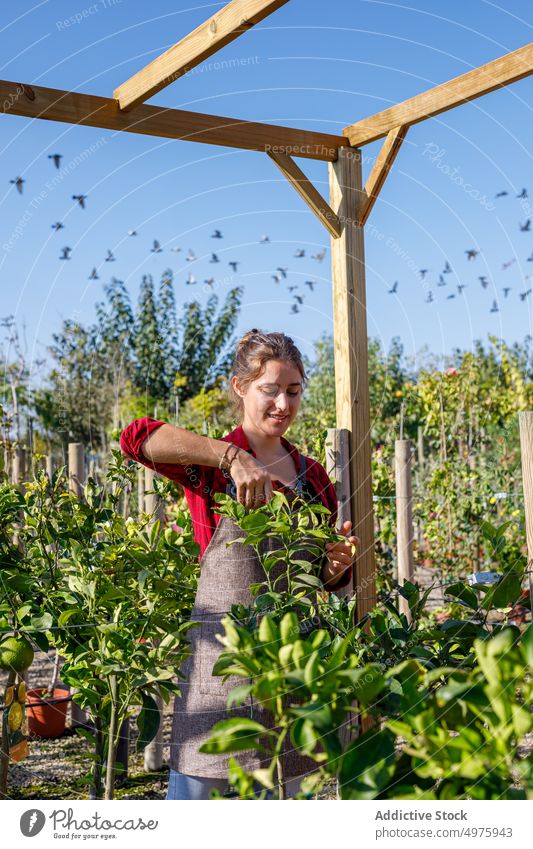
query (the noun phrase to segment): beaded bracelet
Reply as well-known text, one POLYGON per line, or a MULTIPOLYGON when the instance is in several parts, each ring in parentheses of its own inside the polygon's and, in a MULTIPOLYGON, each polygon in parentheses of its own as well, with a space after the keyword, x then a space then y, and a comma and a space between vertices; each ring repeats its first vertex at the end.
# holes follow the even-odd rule
POLYGON ((229 444, 224 453, 224 454, 219 463, 219 468, 225 472, 229 472, 232 464, 240 449, 239 446, 234 445, 233 443, 229 443, 229 444), (231 448, 235 448, 235 452, 229 460, 227 456, 231 448))

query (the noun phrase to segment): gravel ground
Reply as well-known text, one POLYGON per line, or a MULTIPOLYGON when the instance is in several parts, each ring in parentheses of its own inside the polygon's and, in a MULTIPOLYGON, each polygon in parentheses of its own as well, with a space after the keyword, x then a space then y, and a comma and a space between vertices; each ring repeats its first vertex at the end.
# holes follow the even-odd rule
MULTIPOLYGON (((69 727, 63 736, 56 739, 30 737, 30 756, 20 763, 11 765, 9 771, 8 789, 9 799, 89 799, 88 789, 85 779, 90 765, 88 759, 91 749, 90 743, 69 727)), ((164 767, 160 772, 146 773, 143 766, 143 755, 135 753, 136 723, 131 721, 131 739, 129 765, 129 777, 124 786, 116 790, 116 798, 131 799, 165 799, 168 779, 168 766, 172 713, 172 700, 164 710, 164 767)), ((37 653, 29 672, 28 688, 47 686, 52 675, 53 655, 51 651, 48 655, 37 653)), ((7 673, 0 673, 0 686, 4 689, 7 673)), ((70 724, 70 705, 66 723, 70 724)))

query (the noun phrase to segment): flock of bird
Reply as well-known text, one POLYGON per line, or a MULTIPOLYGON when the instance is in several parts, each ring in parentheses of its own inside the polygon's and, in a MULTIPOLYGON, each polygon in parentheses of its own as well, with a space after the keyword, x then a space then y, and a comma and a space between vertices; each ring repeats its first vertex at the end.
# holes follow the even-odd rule
MULTIPOLYGON (((304 302, 304 295, 298 292, 299 286, 290 284, 287 288, 292 297, 291 313, 298 313, 304 302)), ((277 285, 288 279, 289 268, 279 266, 273 272, 271 276, 277 285)), ((71 259, 72 250, 71 246, 65 246, 60 249, 59 260, 67 261, 71 259)), ((9 181, 16 187, 19 194, 23 195, 25 180, 19 176, 9 181)), ((86 210, 87 194, 71 195, 81 209, 86 210)), ((320 264, 326 256, 326 248, 311 254, 311 258, 320 264)), ((47 155, 58 170, 61 166, 62 154, 58 153, 47 155)), ((154 238, 150 252, 156 254, 162 253, 164 249, 159 241, 154 238)), ((194 251, 189 247, 184 260, 192 263, 199 260, 194 251)), ((222 261, 217 251, 211 251, 209 262, 215 265, 222 261)), ((237 260, 232 260, 227 263, 233 273, 237 274, 241 262, 237 260)), ((185 284, 194 285, 199 282, 193 273, 189 271, 185 284)), ((88 280, 97 280, 101 278, 95 265, 88 276, 88 280)), ((108 262, 117 261, 112 249, 107 249, 107 254, 103 261, 108 262)), ((57 233, 66 226, 60 221, 56 221, 50 227, 57 233)), ((305 249, 299 247, 294 254, 295 258, 301 259, 307 256, 305 249)), ((216 280, 213 275, 204 280, 204 284, 211 288, 215 286, 216 280)), ((211 235, 212 239, 224 239, 221 229, 215 229, 211 235)), ((317 280, 304 280, 304 286, 308 287, 309 291, 313 291, 317 280)), ((268 234, 262 234, 259 240, 260 245, 271 243, 268 234)), ((126 232, 128 237, 137 237, 139 232, 135 229, 130 229, 126 232)), ((170 251, 177 253, 182 253, 182 247, 170 247, 170 251)))
MULTIPOLYGON (((297 291, 300 287, 296 284, 287 284, 288 290, 292 297, 291 313, 298 313, 304 302, 304 295, 297 291)), ((446 260, 444 267, 438 275, 436 286, 440 288, 448 286, 448 275, 454 275, 450 262, 446 260)), ((271 277, 276 285, 288 280, 289 268, 278 266, 273 272, 271 277)), ((456 292, 447 293, 446 299, 451 300, 461 295, 468 284, 455 282, 456 292)), ((86 209, 87 194, 73 194, 72 197, 82 210, 86 209)), ((467 261, 475 261, 480 253, 480 249, 470 248, 464 251, 467 261)), ((23 194, 25 180, 19 176, 9 181, 16 187, 19 194, 23 194)), ((72 248, 64 245, 58 260, 67 261, 71 259, 72 248)), ((63 155, 57 153, 48 155, 56 169, 60 169, 63 155)), ((532 220, 528 217, 524 223, 519 223, 519 232, 530 233, 532 220)), ((315 262, 322 263, 327 251, 323 249, 310 256, 315 262)), ((150 252, 156 254, 162 253, 164 249, 158 240, 154 239, 150 252)), ((486 275, 479 275, 478 280, 485 291, 492 283, 486 275)), ((531 286, 518 293, 522 303, 532 294, 532 289, 531 286)), ((239 260, 230 260, 227 264, 236 275, 241 264, 239 260)), ((195 262, 198 258, 193 250, 189 248, 185 257, 186 262, 195 262)), ((212 250, 209 262, 215 266, 221 262, 220 255, 212 250)), ((89 280, 99 280, 98 268, 94 266, 88 276, 89 280)), ((185 284, 193 285, 199 282, 193 273, 189 272, 185 284)), ((300 248, 294 252, 294 258, 301 259, 306 257, 306 249, 300 248)), ((50 225, 56 233, 66 227, 60 220, 50 225)), ((426 281, 430 268, 419 268, 419 274, 422 281, 426 281)), ((115 262, 116 258, 112 250, 108 249, 104 262, 115 262)), ((516 261, 516 257, 502 264, 502 271, 507 271, 516 261)), ((436 302, 433 290, 429 288, 425 303, 436 302)), ((398 294, 399 284, 396 280, 388 291, 390 295, 398 294)), ((497 298, 493 299, 490 313, 496 313, 500 310, 497 298)), ((210 238, 219 240, 224 238, 220 229, 215 229, 210 238)), ((212 288, 216 282, 215 276, 204 279, 204 284, 212 288)), ((316 284, 315 280, 305 280, 304 285, 312 292, 316 284)), ((503 286, 502 290, 504 299, 508 299, 512 286, 503 286)), ((516 198, 523 200, 528 198, 527 188, 523 188, 516 198)), ((259 238, 259 244, 268 244, 271 240, 266 233, 259 238)), ((138 237, 137 229, 129 229, 127 233, 128 237, 138 237)), ((502 190, 494 196, 498 199, 509 195, 508 191, 502 190)), ((181 247, 170 247, 171 251, 177 253, 183 252, 181 247)), ((526 275, 526 287, 533 279, 533 275, 526 275)), ((533 253, 527 258, 527 262, 533 262, 533 253)))
MULTIPOLYGON (((438 275, 436 287, 445 287, 449 284, 446 276, 454 273, 450 263, 446 259, 444 267, 438 275)), ((518 293, 521 301, 525 302, 532 293, 533 274, 525 276, 525 285, 523 291, 518 293)), ((455 283, 457 292, 451 292, 446 296, 446 300, 452 300, 461 295, 468 284, 462 283, 455 283)), ((467 261, 475 261, 481 251, 475 248, 469 248, 464 251, 467 261)), ((531 232, 532 220, 528 217, 524 223, 518 223, 519 231, 527 233, 531 232)), ((484 291, 492 284, 486 275, 478 275, 478 281, 484 291)), ((501 270, 506 271, 517 262, 515 257, 501 264, 501 270)), ((433 290, 429 288, 425 301, 427 304, 436 302, 433 290)), ((501 310, 497 299, 493 299, 489 312, 496 313, 501 310)), ((426 281, 430 268, 420 268, 418 272, 422 281, 426 281)), ((528 191, 523 187, 519 194, 514 197, 525 201, 528 197, 528 191)), ((397 294, 399 284, 396 280, 389 290, 387 294, 397 294)), ((502 288, 503 296, 506 300, 513 287, 507 285, 502 288)), ((510 195, 508 191, 503 190, 494 195, 496 199, 510 195)), ((533 252, 527 257, 526 262, 533 262, 533 252)))

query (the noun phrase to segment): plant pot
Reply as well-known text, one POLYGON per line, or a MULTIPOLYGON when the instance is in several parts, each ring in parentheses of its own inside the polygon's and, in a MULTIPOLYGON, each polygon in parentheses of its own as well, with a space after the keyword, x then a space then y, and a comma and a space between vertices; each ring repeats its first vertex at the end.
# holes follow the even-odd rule
POLYGON ((72 699, 69 690, 61 687, 54 687, 52 698, 40 698, 47 688, 38 688, 27 691, 26 706, 28 722, 28 730, 30 735, 52 738, 61 736, 65 731, 68 702, 72 699))

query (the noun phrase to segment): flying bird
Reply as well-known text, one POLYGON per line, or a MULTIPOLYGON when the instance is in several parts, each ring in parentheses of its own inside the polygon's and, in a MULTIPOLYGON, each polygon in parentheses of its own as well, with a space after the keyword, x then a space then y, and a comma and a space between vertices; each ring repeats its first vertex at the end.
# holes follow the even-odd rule
POLYGON ((470 260, 475 260, 476 256, 479 254, 479 250, 473 249, 466 249, 465 252, 467 256, 467 260, 472 261, 470 260))
POLYGON ((287 273, 288 269, 286 268, 277 267, 279 268, 275 269, 280 272, 282 278, 286 279, 287 277, 287 273))
POLYGON ((398 281, 395 281, 391 288, 388 291, 389 294, 394 294, 397 292, 398 288, 398 281))
POLYGON ((519 199, 525 199, 529 196, 528 195, 526 188, 523 188, 520 193, 516 196, 518 200, 519 199))
POLYGON ((211 237, 214 238, 220 239, 223 238, 221 231, 217 229, 215 229, 211 237))
POLYGON ((270 242, 270 239, 268 235, 266 234, 262 234, 259 241, 262 245, 263 244, 270 242))
POLYGON ((478 278, 481 283, 483 289, 485 289, 488 287, 489 283, 489 282, 486 277, 487 276, 479 276, 478 278))
POLYGON ((232 269, 234 273, 237 273, 238 267, 238 265, 241 263, 238 261, 229 261, 229 265, 232 269))
POLYGON ((437 286, 441 286, 440 287, 448 285, 444 279, 443 274, 440 274, 439 276, 439 280, 437 284, 437 286))
POLYGON ((499 308, 497 304, 496 300, 493 300, 492 307, 491 305, 490 313, 492 313, 499 312, 499 308))
POLYGON ((210 263, 216 263, 220 262, 218 255, 216 253, 212 253, 211 256, 210 263))
POLYGON ((71 253, 72 249, 69 247, 63 247, 62 250, 62 255, 58 258, 61 260, 70 260, 71 257, 68 255, 71 253))
POLYGON ((448 295, 447 294, 447 299, 453 299, 457 296, 453 293, 452 293, 448 295))
POLYGON ((516 262, 516 258, 514 258, 502 264, 502 269, 505 270, 510 267, 510 266, 516 262))
POLYGON ((303 249, 297 249, 293 256, 296 258, 301 258, 305 257, 305 250, 303 249))
POLYGON ((214 277, 210 277, 210 278, 204 280, 204 284, 209 286, 212 288, 215 282, 215 278, 214 277))
POLYGON ((531 219, 528 218, 524 224, 519 224, 520 230, 520 231, 525 232, 529 232, 531 228, 531 219))
POLYGON ((457 287, 459 296, 461 294, 462 294, 463 289, 466 287, 466 284, 458 284, 457 287))
POLYGON ((299 309, 297 305, 295 304, 293 304, 291 308, 291 313, 298 313, 299 311, 299 309))
POLYGON ((117 261, 113 254, 111 250, 108 249, 107 252, 107 256, 105 260, 107 262, 117 261))
POLYGON ((89 275, 89 279, 91 280, 95 280, 99 279, 99 274, 98 276, 96 266, 94 269, 93 267, 91 274, 89 275))
POLYGON ((502 190, 495 195, 495 198, 503 197, 508 195, 508 193, 506 190, 502 190))
POLYGON ((452 269, 448 261, 446 261, 445 264, 445 266, 442 273, 444 274, 451 273, 452 273, 452 269))
POLYGON ((60 168, 60 164, 62 157, 63 159, 62 154, 54 153, 56 154, 52 154, 48 155, 48 158, 53 160, 55 166, 58 170, 60 168))
POLYGON ((298 304, 302 305, 304 300, 302 296, 300 295, 293 295, 294 299, 298 302, 298 304))
POLYGON ((272 274, 271 276, 275 283, 278 284, 279 284, 281 280, 280 276, 276 274, 272 274))
POLYGON ((127 235, 130 237, 136 236, 138 235, 137 231, 133 229, 129 229, 127 235))
POLYGON ((298 288, 297 285, 289 285, 288 287, 288 291, 291 292, 297 289, 298 288))
POLYGON ((310 289, 312 291, 314 290, 315 282, 316 281, 306 280, 304 284, 305 285, 307 285, 310 289))
POLYGON ((158 240, 153 240, 153 247, 151 248, 151 252, 162 252, 162 249, 158 240))
POLYGON ((51 228, 55 230, 56 232, 64 228, 64 225, 60 222, 58 221, 51 225, 51 228))
POLYGON ((192 285, 197 283, 197 281, 195 277, 192 273, 189 273, 186 283, 188 285, 192 285))
POLYGON ((171 247, 170 251, 178 253, 182 251, 181 247, 171 247))
POLYGON ((533 251, 531 255, 531 256, 527 258, 528 263, 529 262, 533 262, 533 251))
POLYGON ((15 185, 18 192, 21 194, 23 193, 23 185, 26 181, 22 178, 19 176, 14 179, 15 180, 10 180, 10 183, 15 185))
POLYGON ((430 269, 419 269, 419 273, 421 277, 422 280, 424 280, 429 270, 430 269))
POLYGON ((530 295, 532 290, 531 291, 531 288, 522 293, 519 293, 521 301, 524 302, 526 298, 530 295))
POLYGON ((511 287, 507 287, 503 288, 504 297, 506 298, 508 297, 508 293, 511 291, 511 287))
POLYGON ((196 260, 196 256, 194 252, 190 249, 189 249, 186 257, 186 261, 190 261, 188 262, 194 261, 196 260))
POLYGON ((317 261, 320 263, 322 262, 326 254, 326 249, 323 249, 323 250, 314 255, 311 256, 312 259, 317 261))
POLYGON ((77 200, 77 201, 79 205, 82 209, 85 209, 85 201, 88 197, 80 193, 80 195, 72 195, 72 199, 77 200))
POLYGON ((429 291, 426 299, 426 303, 430 303, 434 301, 434 297, 432 291, 429 291))

